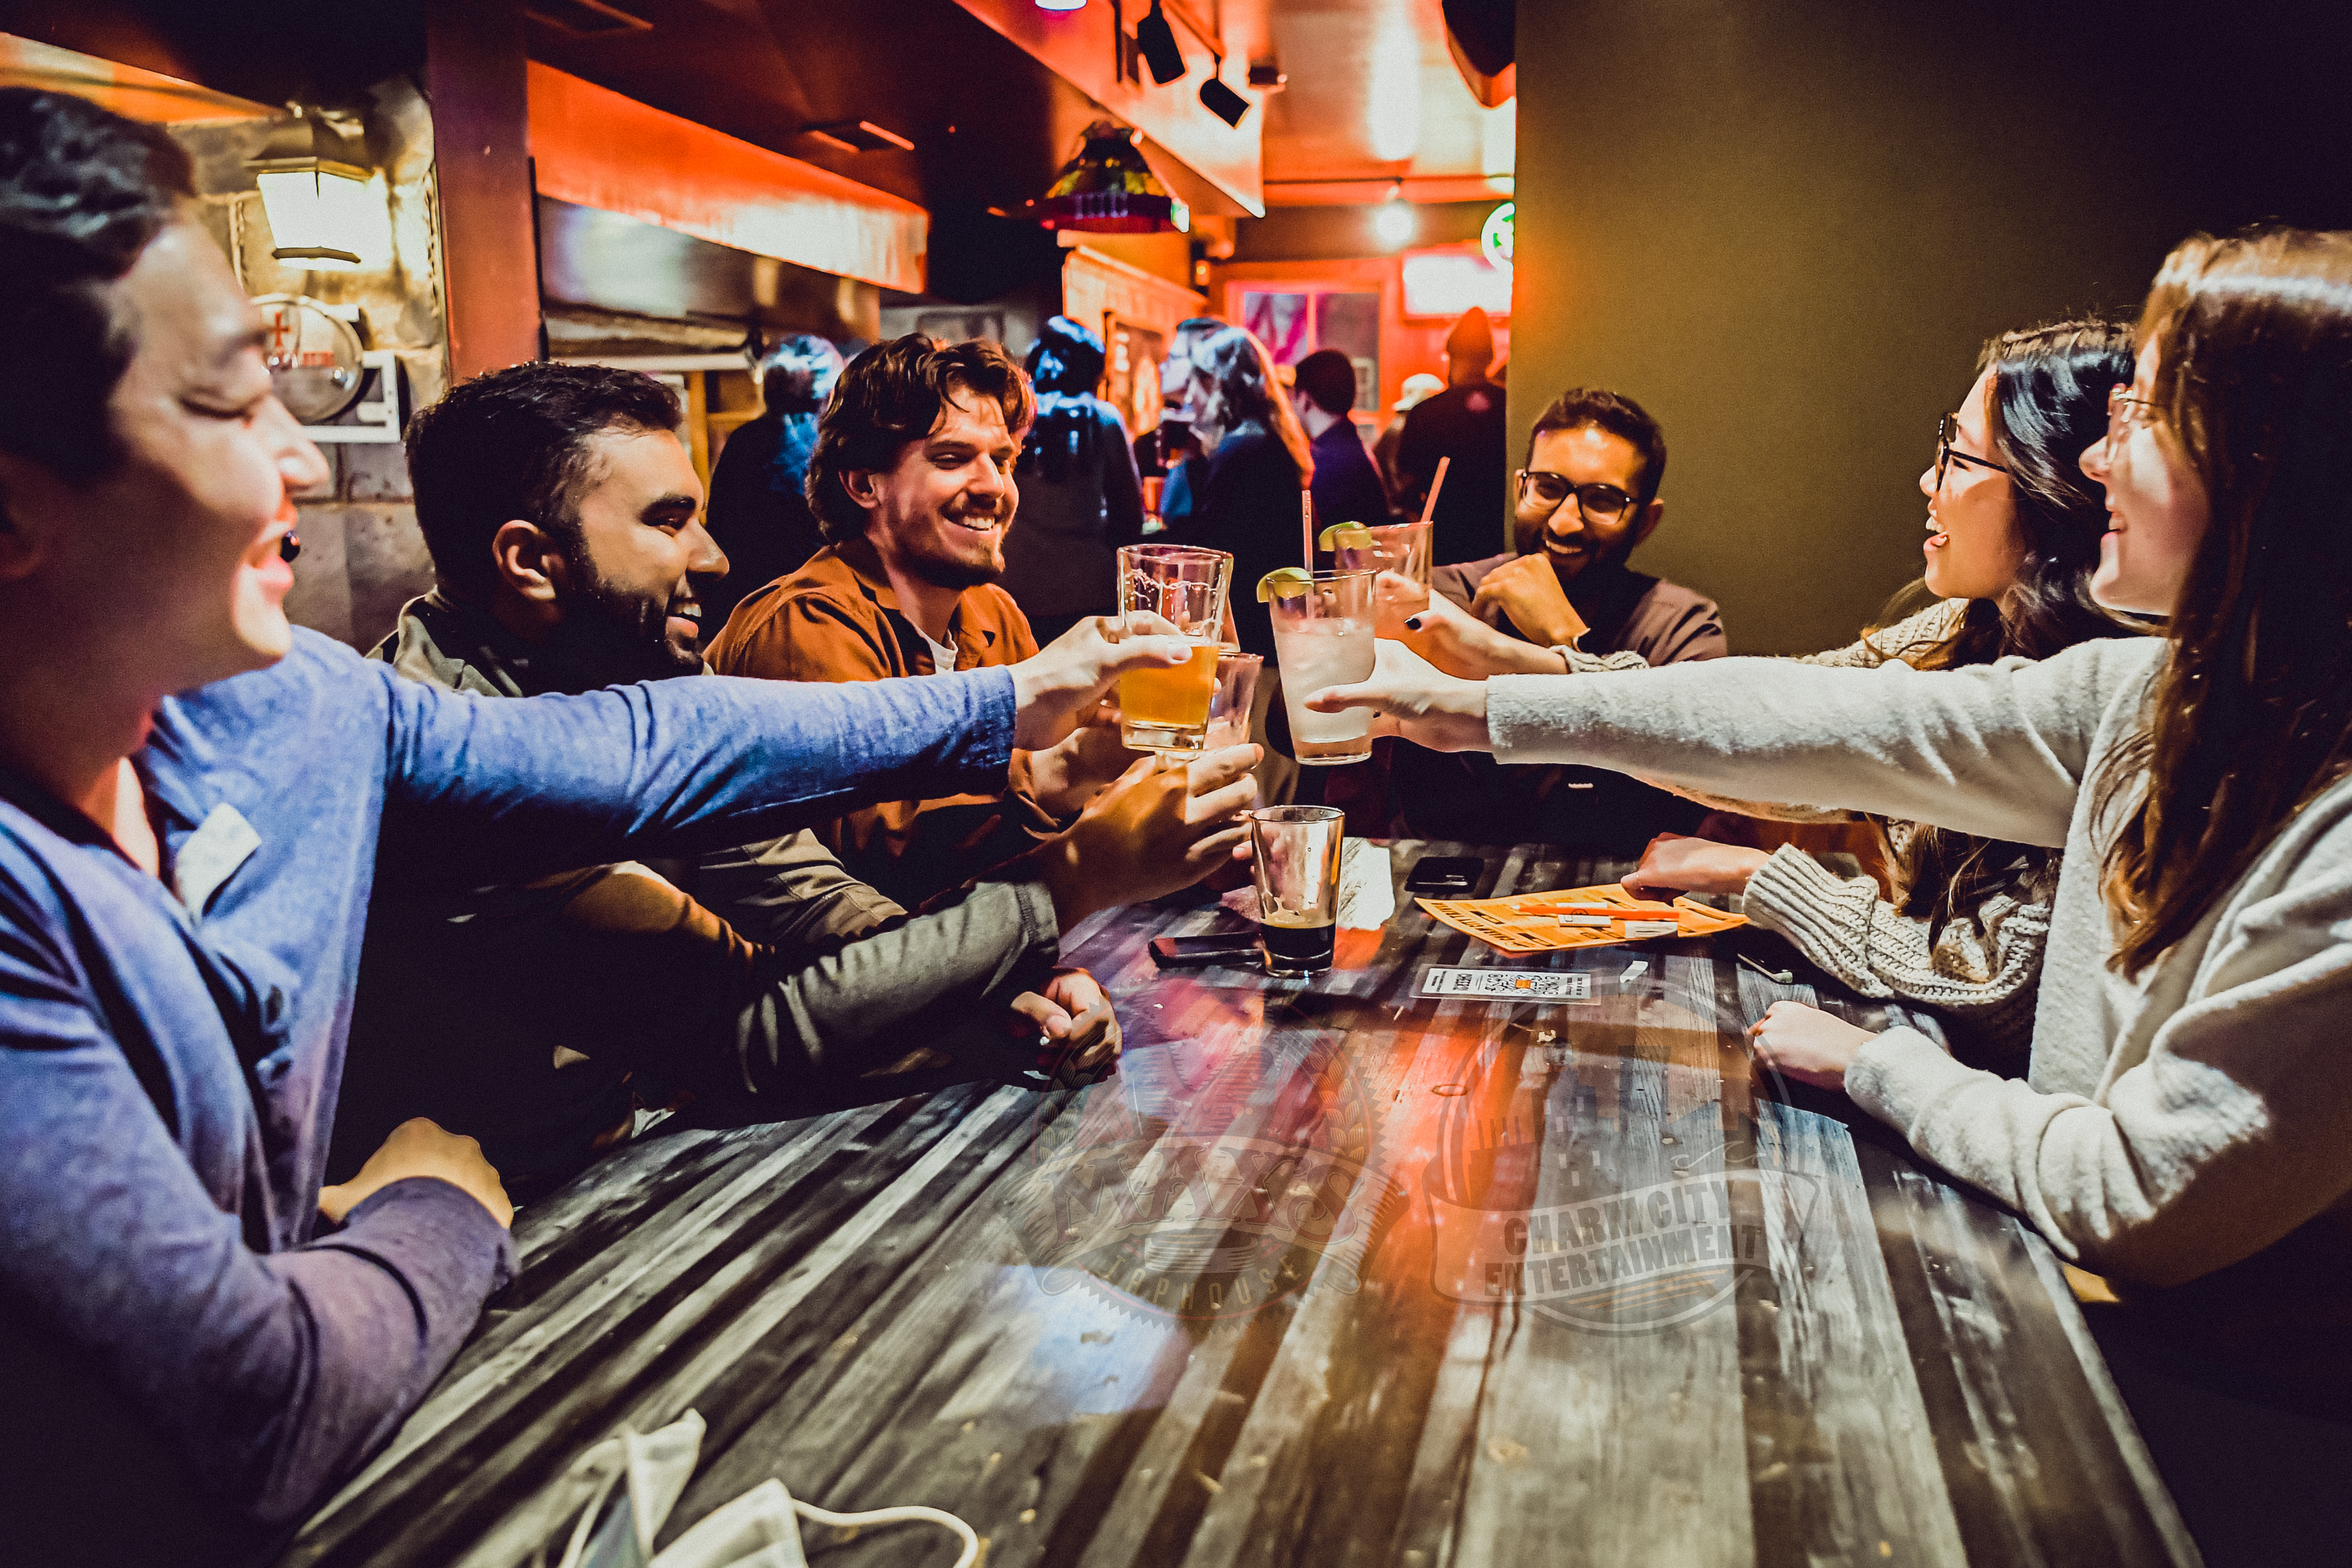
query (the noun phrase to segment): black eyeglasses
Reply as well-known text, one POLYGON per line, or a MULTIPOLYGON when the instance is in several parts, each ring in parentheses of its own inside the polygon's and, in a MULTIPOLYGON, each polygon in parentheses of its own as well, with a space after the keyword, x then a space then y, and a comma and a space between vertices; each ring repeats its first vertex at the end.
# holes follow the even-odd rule
POLYGON ((1958 463, 1977 467, 2005 474, 2011 471, 2004 465, 1956 450, 1953 444, 1959 434, 1956 415, 1947 413, 1939 421, 1937 454, 1936 468, 1936 489, 1940 489, 1951 464, 1958 463))
POLYGON ((1555 510, 1573 495, 1581 517, 1589 524, 1607 526, 1616 523, 1639 503, 1635 498, 1614 485, 1598 482, 1577 487, 1560 474, 1544 470, 1520 470, 1517 476, 1521 500, 1532 497, 1555 510))

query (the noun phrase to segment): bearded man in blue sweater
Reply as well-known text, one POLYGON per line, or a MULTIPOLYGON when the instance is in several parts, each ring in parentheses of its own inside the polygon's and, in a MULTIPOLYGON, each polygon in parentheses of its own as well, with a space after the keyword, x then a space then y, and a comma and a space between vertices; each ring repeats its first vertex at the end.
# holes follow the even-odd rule
POLYGON ((179 211, 189 166, 169 138, 67 96, 5 89, 0 103, 0 328, 15 359, 0 390, 0 1361, 10 1384, 0 1469, 13 1551, 39 1563, 217 1561, 261 1546, 383 1441, 453 1355, 510 1265, 509 1200, 476 1145, 422 1121, 398 1128, 347 1184, 320 1190, 369 896, 449 868, 510 881, 644 854, 689 853, 775 836, 873 800, 1002 790, 1012 747, 1051 745, 1122 669, 1179 663, 1182 643, 1083 626, 1024 665, 918 679, 830 687, 706 678, 490 702, 412 682, 285 621, 297 489, 320 480, 323 462, 272 395, 257 321, 216 247, 179 211))

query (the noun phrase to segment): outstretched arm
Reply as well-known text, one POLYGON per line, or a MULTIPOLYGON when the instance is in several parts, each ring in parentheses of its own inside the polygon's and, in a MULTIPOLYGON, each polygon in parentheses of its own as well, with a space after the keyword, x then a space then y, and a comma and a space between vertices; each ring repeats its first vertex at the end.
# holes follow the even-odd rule
POLYGON ((1055 744, 1125 668, 1171 666, 1191 655, 1176 638, 1123 635, 1114 622, 1092 621, 1013 667, 845 685, 712 678, 653 682, 572 696, 488 701, 408 681, 376 665, 388 703, 385 806, 379 865, 387 879, 432 879, 441 867, 463 867, 471 882, 525 880, 554 870, 646 855, 679 855, 773 837, 872 801, 1003 791, 1014 748, 1055 744))
POLYGON ((1381 643, 1371 679, 1309 695, 1309 707, 1327 711, 1362 705, 1386 716, 1381 728, 1438 750, 1489 750, 1502 762, 1593 764, 1682 787, 1747 798, 1809 800, 2043 847, 2063 845, 2100 726, 2137 723, 2137 702, 2168 646, 2155 638, 2085 643, 2049 660, 1923 673, 1896 663, 1874 670, 1816 668, 1774 659, 1720 659, 1631 673, 1461 680, 1446 676, 1397 644, 1381 643))

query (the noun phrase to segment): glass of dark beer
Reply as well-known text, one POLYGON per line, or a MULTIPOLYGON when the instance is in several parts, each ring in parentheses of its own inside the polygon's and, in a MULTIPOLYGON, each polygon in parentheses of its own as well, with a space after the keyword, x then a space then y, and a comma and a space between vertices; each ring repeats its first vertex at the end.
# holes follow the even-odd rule
POLYGON ((1259 900, 1261 943, 1267 973, 1276 975, 1306 975, 1328 970, 1332 964, 1344 831, 1344 813, 1329 806, 1294 805, 1262 808, 1248 813, 1255 856, 1254 873, 1259 900))

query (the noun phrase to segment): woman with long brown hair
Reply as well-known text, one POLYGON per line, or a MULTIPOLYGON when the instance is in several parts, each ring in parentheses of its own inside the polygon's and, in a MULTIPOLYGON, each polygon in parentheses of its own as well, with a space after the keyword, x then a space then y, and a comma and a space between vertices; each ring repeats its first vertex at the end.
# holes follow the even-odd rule
POLYGON ((1230 602, 1242 649, 1274 658, 1269 613, 1253 592, 1260 578, 1274 569, 1301 564, 1301 495, 1312 478, 1313 462, 1304 427, 1276 378, 1275 361, 1263 343, 1244 328, 1227 326, 1192 342, 1181 407, 1208 459, 1206 476, 1189 521, 1171 531, 1170 541, 1227 552, 1236 557, 1230 602))
POLYGON ((2138 1285, 2174 1286, 2264 1256, 2263 1295, 2283 1279, 2320 1280, 2319 1308, 2340 1318, 2352 1210, 2352 1081, 2341 1056, 2352 1000, 2352 235, 2278 230, 2183 244, 2168 258, 2140 318, 2134 380, 2112 393, 2110 427, 2083 463, 2107 488, 2110 521, 2091 587, 2106 608, 2167 619, 2166 637, 2085 642, 2041 662, 1921 672, 1897 661, 1866 671, 1734 658, 1636 675, 1454 679, 1390 643, 1372 680, 1318 695, 1315 707, 1375 706, 1420 743, 1528 761, 1598 763, 1722 793, 1816 800, 2064 852, 2026 1079, 1966 1068, 1908 1027, 1872 1034, 1813 1009, 1778 1003, 1754 1028, 1759 1058, 1792 1077, 1844 1090, 1929 1159, 2020 1211, 2071 1261, 2138 1285))

